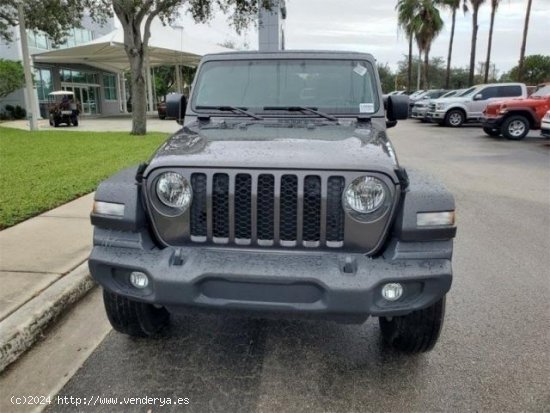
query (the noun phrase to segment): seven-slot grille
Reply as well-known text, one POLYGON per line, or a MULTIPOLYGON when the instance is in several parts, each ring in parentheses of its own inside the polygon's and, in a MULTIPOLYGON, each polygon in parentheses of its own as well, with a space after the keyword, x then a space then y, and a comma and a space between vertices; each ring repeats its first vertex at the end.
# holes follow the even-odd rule
POLYGON ((341 203, 342 194, 345 184, 345 178, 337 175, 325 177, 317 175, 275 174, 249 171, 243 172, 206 174, 198 172, 191 174, 191 183, 193 190, 193 200, 190 211, 190 233, 192 242, 202 242, 211 241, 217 244, 227 244, 292 247, 342 247, 344 243, 344 213, 341 203))

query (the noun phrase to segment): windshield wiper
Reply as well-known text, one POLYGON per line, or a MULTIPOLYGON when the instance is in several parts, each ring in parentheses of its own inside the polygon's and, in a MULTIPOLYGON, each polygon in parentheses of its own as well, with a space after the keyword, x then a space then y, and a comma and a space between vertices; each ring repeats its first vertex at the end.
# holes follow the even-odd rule
POLYGON ((324 118, 334 121, 338 122, 337 118, 324 112, 318 111, 316 107, 296 106, 267 106, 262 109, 268 111, 286 110, 287 111, 296 111, 307 112, 312 113, 324 118))
POLYGON ((263 120, 264 118, 251 112, 247 111, 247 108, 243 107, 225 106, 197 106, 196 109, 199 110, 209 110, 229 111, 246 115, 255 119, 259 120, 263 120))

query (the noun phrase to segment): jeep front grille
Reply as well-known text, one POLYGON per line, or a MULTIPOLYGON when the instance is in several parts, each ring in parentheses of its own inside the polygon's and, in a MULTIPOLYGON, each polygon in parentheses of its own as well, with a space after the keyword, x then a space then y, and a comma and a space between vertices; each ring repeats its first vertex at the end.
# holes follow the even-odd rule
POLYGON ((345 178, 341 176, 321 176, 313 174, 277 174, 249 171, 229 173, 191 173, 191 183, 193 190, 193 200, 190 212, 190 240, 195 243, 212 242, 216 244, 225 244, 294 247, 324 247, 337 248, 343 246, 345 218, 341 200, 345 185, 345 178))

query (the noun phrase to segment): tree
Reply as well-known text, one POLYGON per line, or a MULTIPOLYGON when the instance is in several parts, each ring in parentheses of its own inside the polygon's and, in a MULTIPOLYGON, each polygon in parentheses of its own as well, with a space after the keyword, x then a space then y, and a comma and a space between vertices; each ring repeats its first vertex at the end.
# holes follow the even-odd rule
POLYGON ((415 31, 413 17, 414 19, 415 11, 417 4, 417 0, 399 0, 396 7, 398 14, 398 25, 405 33, 408 39, 409 44, 408 55, 407 80, 407 90, 412 90, 412 73, 413 69, 412 65, 413 57, 412 53, 414 33, 415 31))
POLYGON ((491 66, 490 62, 492 45, 493 32, 495 16, 498 7, 500 3, 500 0, 491 0, 491 10, 490 25, 486 59, 484 77, 484 83, 488 83, 489 75, 489 70, 491 66))
POLYGON ((8 60, 0 59, 0 98, 4 97, 17 90, 23 87, 25 82, 24 76, 23 67, 20 62, 8 60))
POLYGON ((385 64, 378 63, 377 66, 383 92, 388 93, 396 88, 395 81, 395 77, 391 70, 391 69, 387 63, 385 64))
MULTIPOLYGON (((19 25, 18 5, 20 2, 23 6, 26 28, 31 31, 41 31, 48 35, 54 45, 62 43, 67 35, 68 30, 74 27, 80 27, 80 22, 84 13, 83 1, 77 0, 67 0, 63 1, 55 0, 3 0, 0 10, 0 38, 8 42, 13 41, 13 33, 12 28, 19 25)), ((105 20, 105 14, 96 13, 95 16, 96 21, 100 22, 105 20)))
MULTIPOLYGON (((212 17, 214 8, 217 7, 223 12, 230 15, 232 24, 238 33, 257 17, 259 5, 271 8, 271 0, 91 0, 25 0, 23 4, 28 29, 43 31, 49 36, 54 44, 62 43, 69 28, 79 27, 85 9, 95 22, 101 22, 115 13, 122 25, 124 32, 125 51, 128 57, 131 75, 132 117, 132 134, 141 135, 146 134, 146 93, 145 72, 147 61, 148 46, 152 21, 157 18, 166 24, 173 23, 182 7, 189 12, 195 21, 205 23, 212 17)), ((0 13, 0 37, 6 40, 11 40, 11 28, 18 25, 18 8, 19 0, 4 0, 0 13)))
POLYGON ((531 55, 524 58, 523 66, 521 75, 519 65, 515 67, 508 73, 502 76, 500 80, 503 81, 521 81, 526 83, 529 85, 535 85, 546 82, 550 82, 550 56, 546 55, 531 55))
POLYGON ((176 75, 174 66, 160 66, 155 68, 154 79, 154 83, 157 100, 164 96, 170 92, 174 91, 173 89, 175 82, 175 77, 176 75))
POLYGON ((476 57, 477 35, 479 26, 478 25, 478 16, 479 10, 481 6, 485 0, 469 0, 471 5, 472 13, 472 26, 471 49, 470 57, 469 76, 469 85, 473 85, 474 81, 476 61, 476 57))
POLYGON ((456 22, 456 13, 462 3, 463 10, 465 13, 468 11, 467 4, 466 0, 441 0, 441 5, 445 6, 451 10, 451 22, 451 30, 449 44, 447 59, 447 64, 445 82, 445 88, 449 89, 450 82, 451 68, 451 63, 453 47, 455 30, 456 22))
MULTIPOLYGON (((144 135, 146 131, 146 70, 148 58, 148 45, 151 34, 150 30, 153 19, 158 18, 167 25, 176 19, 182 6, 188 11, 196 22, 206 22, 212 17, 213 11, 216 6, 223 12, 230 15, 234 27, 238 33, 252 21, 257 15, 259 6, 271 7, 271 0, 131 0, 112 0, 112 7, 124 30, 124 36, 125 50, 129 60, 131 75, 132 119, 132 134, 139 135, 144 135)), ((103 15, 110 11, 110 3, 102 1, 97 10, 103 15)))
POLYGON ((424 67, 422 73, 422 88, 426 90, 428 85, 429 55, 433 41, 439 34, 443 28, 443 23, 439 11, 435 6, 432 0, 421 0, 418 4, 415 15, 413 19, 413 26, 415 29, 415 38, 420 52, 424 54, 424 67))
POLYGON ((525 20, 523 34, 522 44, 520 52, 520 56, 518 68, 518 80, 521 81, 523 80, 523 73, 525 54, 526 44, 529 24, 531 8, 532 4, 532 0, 528 0, 525 20))

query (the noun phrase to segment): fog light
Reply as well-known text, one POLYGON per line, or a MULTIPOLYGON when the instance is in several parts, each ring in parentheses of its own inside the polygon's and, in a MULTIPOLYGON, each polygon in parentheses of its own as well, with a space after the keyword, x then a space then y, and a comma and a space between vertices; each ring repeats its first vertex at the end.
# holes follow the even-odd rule
POLYGON ((142 272, 135 271, 130 274, 130 282, 134 287, 139 289, 143 289, 147 287, 149 282, 148 278, 146 274, 142 272))
POLYGON ((403 293, 403 287, 401 284, 397 283, 388 283, 383 286, 382 291, 382 297, 388 301, 395 301, 399 299, 402 295, 403 293))

